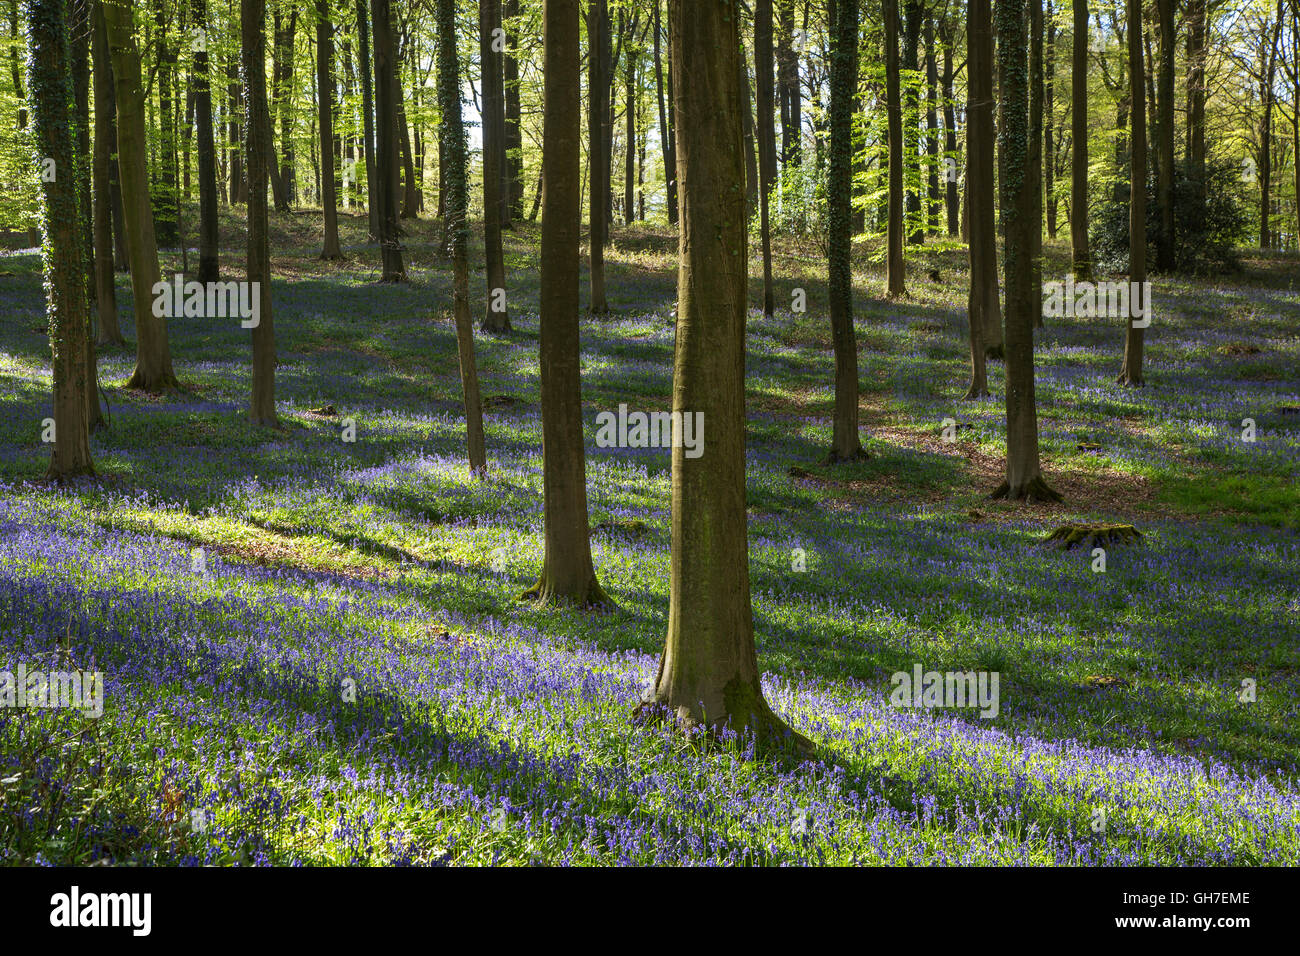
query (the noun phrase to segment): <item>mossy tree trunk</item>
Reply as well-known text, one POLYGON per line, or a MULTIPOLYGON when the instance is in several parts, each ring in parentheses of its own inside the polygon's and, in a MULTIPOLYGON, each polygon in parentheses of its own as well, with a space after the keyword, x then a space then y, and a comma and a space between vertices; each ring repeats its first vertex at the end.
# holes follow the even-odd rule
POLYGON ((444 159, 444 176, 443 190, 451 259, 453 263, 453 317, 456 333, 467 429, 468 459, 471 473, 477 476, 486 475, 485 443, 474 344, 474 332, 469 303, 468 226, 468 181, 465 133, 462 115, 459 60, 455 39, 455 0, 438 0, 436 11, 439 41, 438 46, 439 94, 442 117, 440 150, 444 159))
POLYGON ((479 29, 483 119, 483 187, 486 290, 485 305, 481 329, 504 334, 512 329, 504 298, 506 280, 502 241, 502 215, 505 204, 504 188, 505 178, 500 160, 504 152, 505 127, 502 50, 497 48, 495 32, 502 28, 500 0, 481 0, 479 7, 479 29))
MULTIPOLYGON (((1129 283, 1140 283, 1146 280, 1146 190, 1147 168, 1146 95, 1142 29, 1142 0, 1128 0, 1128 45, 1131 106, 1130 111, 1131 135, 1130 150, 1130 213, 1129 222, 1130 258, 1129 283)), ((1126 386, 1141 386, 1143 382, 1143 363, 1144 329, 1135 326, 1131 313, 1126 319, 1126 334, 1123 360, 1118 382, 1126 386)))
POLYGON ((79 239, 82 249, 83 279, 88 306, 84 344, 88 382, 84 392, 88 427, 92 431, 105 427, 105 420, 100 406, 94 328, 94 306, 97 299, 97 278, 95 262, 93 216, 90 123, 90 45, 92 20, 90 0, 65 0, 69 43, 73 99, 72 117, 75 131, 76 181, 78 195, 79 239))
POLYGON ((998 168, 1001 218, 1004 241, 1004 282, 1006 290, 1006 394, 1007 428, 1006 480, 991 497, 1033 501, 1059 500, 1061 496, 1045 484, 1041 475, 1035 397, 1033 342, 1035 309, 1041 306, 1041 291, 1033 288, 1033 230, 1041 230, 1041 220, 1034 215, 1039 208, 1030 188, 1030 132, 1026 0, 999 0, 996 12, 998 75, 1000 94, 1000 122, 998 132, 998 168))
POLYGON ((278 426, 275 402, 275 379, 276 359, 270 291, 271 276, 269 251, 267 183, 273 158, 269 123, 257 122, 257 117, 268 112, 265 70, 265 0, 241 0, 242 64, 245 110, 245 162, 248 194, 247 282, 256 283, 259 296, 258 324, 252 329, 252 390, 249 419, 256 424, 278 426))
POLYGON ((104 0, 103 5, 114 77, 118 124, 118 153, 123 201, 124 224, 127 237, 137 341, 137 363, 126 387, 156 393, 176 389, 177 382, 172 365, 165 318, 153 316, 153 287, 159 281, 160 273, 146 161, 148 150, 140 56, 134 34, 132 6, 127 0, 104 0))
POLYGON ((859 0, 830 0, 828 7, 831 43, 830 60, 830 137, 827 185, 829 302, 835 363, 835 402, 832 443, 827 459, 831 463, 857 460, 865 457, 859 437, 859 389, 856 339, 853 320, 851 243, 852 239, 852 209, 853 107, 858 81, 858 52, 859 0))
POLYGON ((965 399, 975 399, 989 395, 984 337, 987 314, 991 311, 997 316, 996 323, 1000 327, 1000 319, 994 198, 993 44, 990 0, 970 0, 967 15, 967 153, 965 174, 967 199, 968 252, 971 272, 968 300, 968 319, 971 354, 971 383, 965 399))
POLYGON ((94 473, 89 444, 87 390, 93 387, 87 356, 89 314, 86 290, 86 269, 82 238, 76 144, 77 121, 72 102, 70 50, 64 0, 27 0, 28 46, 27 93, 30 107, 37 164, 46 159, 53 160, 55 175, 41 184, 40 218, 44 241, 42 255, 51 348, 55 442, 46 477, 57 480, 94 473))
POLYGON ((582 195, 579 171, 581 138, 579 0, 546 0, 544 8, 544 129, 543 178, 546 183, 543 200, 541 251, 540 343, 544 476, 544 559, 539 581, 522 596, 539 601, 594 606, 609 603, 596 578, 590 548, 582 415, 579 346, 580 283, 578 266, 582 195))
POLYGON ((747 291, 747 239, 744 188, 744 153, 737 60, 739 53, 740 5, 734 0, 705 3, 669 0, 669 13, 675 42, 672 59, 678 118, 678 176, 681 202, 678 315, 674 370, 673 412, 703 414, 709 435, 702 456, 688 459, 681 446, 672 449, 672 546, 668 632, 654 685, 647 693, 646 709, 665 707, 684 725, 752 731, 761 747, 797 740, 764 700, 757 663, 750 599, 746 520, 744 374, 747 291))

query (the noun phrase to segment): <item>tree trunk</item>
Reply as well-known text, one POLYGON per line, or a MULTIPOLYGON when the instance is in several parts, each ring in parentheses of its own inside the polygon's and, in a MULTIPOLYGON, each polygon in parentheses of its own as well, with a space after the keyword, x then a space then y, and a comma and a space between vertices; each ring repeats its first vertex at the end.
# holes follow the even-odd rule
POLYGON ((773 19, 772 0, 755 0, 754 14, 755 20, 754 31, 756 82, 757 127, 759 162, 759 191, 760 237, 763 272, 763 310, 766 317, 774 315, 774 298, 770 219, 771 193, 776 174, 776 149, 774 119, 775 103, 775 79, 773 69, 773 19))
POLYGON ((369 238, 373 241, 382 242, 382 230, 380 218, 380 207, 379 174, 375 160, 375 143, 373 83, 369 21, 370 17, 366 7, 366 0, 357 0, 358 54, 362 99, 364 154, 367 182, 367 203, 369 238))
POLYGON ((19 130, 26 129, 28 121, 28 113, 26 105, 26 93, 23 85, 19 51, 21 46, 19 27, 19 0, 10 0, 9 8, 10 44, 9 54, 11 79, 15 98, 18 102, 17 117, 17 126, 19 130))
POLYGON ((787 167, 800 166, 802 144, 801 91, 799 83, 799 63, 803 40, 802 33, 796 38, 794 0, 776 0, 777 30, 777 81, 779 93, 782 130, 782 166, 787 167))
POLYGON ((230 118, 228 126, 228 136, 230 148, 229 168, 230 166, 229 193, 231 205, 241 205, 247 203, 247 185, 243 169, 243 149, 240 119, 243 114, 243 96, 242 87, 239 82, 238 68, 233 58, 228 64, 227 71, 228 81, 228 107, 230 118))
POLYGON ((42 259, 52 357, 53 404, 55 441, 46 477, 59 481, 95 472, 90 453, 87 390, 93 387, 87 356, 89 320, 77 177, 58 174, 61 170, 77 170, 78 159, 76 151, 77 116, 69 107, 73 100, 69 79, 72 74, 64 0, 28 0, 26 7, 29 51, 27 85, 37 154, 54 160, 56 175, 41 185, 40 219, 45 240, 42 259))
MULTIPOLYGON (((402 198, 400 219, 418 218, 419 200, 419 191, 409 124, 400 79, 400 70, 396 70, 394 78, 394 97, 396 102, 398 138, 400 153, 401 186, 402 198)), ((399 235, 403 232, 399 224, 399 235)))
POLYGON ((499 0, 482 0, 479 5, 480 51, 483 98, 483 191, 485 260, 487 286, 486 305, 481 325, 482 330, 498 333, 508 333, 511 329, 505 294, 506 282, 501 229, 502 212, 507 204, 503 191, 506 181, 500 161, 503 154, 505 128, 502 51, 496 48, 495 31, 501 29, 501 9, 499 0))
POLYGON ((660 137, 663 158, 668 220, 671 225, 676 225, 678 220, 678 207, 675 151, 673 143, 671 75, 669 78, 668 97, 670 101, 667 108, 665 107, 664 84, 664 75, 661 51, 661 0, 654 0, 654 54, 660 137))
POLYGON ((1189 0, 1188 10, 1187 89, 1187 145, 1189 201, 1194 209, 1203 209, 1205 194, 1205 115, 1206 97, 1205 78, 1206 0, 1189 0))
POLYGON ((147 145, 140 57, 134 36, 131 8, 125 4, 110 1, 103 6, 113 67, 118 121, 118 152, 123 198, 125 232, 127 236, 137 340, 137 363, 126 387, 157 393, 177 388, 168 342, 166 319, 153 314, 153 287, 159 280, 160 272, 146 165, 147 145))
POLYGON ((293 123, 293 102, 294 50, 298 10, 293 6, 286 24, 278 8, 274 13, 274 41, 272 54, 275 104, 281 131, 279 175, 285 204, 282 209, 277 197, 277 211, 289 211, 290 205, 297 201, 296 174, 292 135, 293 123))
MULTIPOLYGON (((199 225, 200 255, 197 280, 202 283, 219 281, 218 226, 216 170, 209 71, 209 59, 205 40, 201 49, 196 50, 194 56, 194 82, 200 204, 200 221, 199 225)), ((207 22, 206 3, 202 0, 193 0, 192 13, 196 30, 206 32, 207 22)))
POLYGON ((1035 397, 1033 346, 1034 310, 1041 305, 1041 289, 1033 288, 1033 229, 1041 227, 1033 217, 1035 197, 1029 183, 1030 146, 1029 81, 1027 66, 1025 0, 999 0, 996 13, 1000 122, 998 126, 998 171, 1004 247, 1004 281, 1006 289, 1006 390, 1007 436, 1006 480, 991 497, 1033 501, 1060 500, 1060 495, 1045 484, 1041 475, 1035 397))
POLYGON ((738 80, 738 87, 741 91, 742 131, 745 149, 745 187, 747 220, 752 217, 758 206, 759 180, 757 154, 755 138, 755 124, 752 111, 751 92, 749 84, 745 50, 742 39, 741 55, 738 60, 740 69, 738 80))
MULTIPOLYGON (((945 27, 941 32, 943 51, 943 66, 941 82, 945 137, 945 154, 957 163, 958 145, 954 104, 954 80, 952 40, 951 28, 945 27)), ((959 188, 956 176, 945 176, 945 204, 947 233, 949 237, 958 237, 961 233, 961 213, 959 188)), ((967 71, 969 77, 969 64, 967 71)))
POLYGON ((72 121, 76 139, 74 145, 76 159, 75 176, 78 195, 79 231, 84 292, 88 303, 83 346, 86 355, 87 383, 83 391, 85 402, 88 428, 92 431, 104 427, 105 422, 100 408, 92 308, 97 298, 97 278, 95 263, 91 182, 90 97, 90 70, 91 0, 65 0, 66 20, 70 38, 69 55, 71 70, 73 101, 72 121))
POLYGON ((744 371, 747 260, 744 194, 735 188, 745 173, 738 69, 740 10, 736 0, 710 3, 669 0, 674 40, 672 63, 681 126, 678 139, 681 206, 679 296, 673 395, 673 414, 701 414, 710 431, 707 454, 689 459, 680 445, 672 449, 672 548, 668 631, 656 679, 646 695, 646 713, 668 709, 680 724, 753 735, 757 750, 808 742, 794 735, 772 711, 762 695, 753 630, 746 531, 744 371))
POLYGON ((579 12, 580 0, 544 0, 544 43, 543 175, 546 180, 541 243, 540 354, 544 473, 544 560, 539 580, 523 596, 541 603, 556 602, 588 606, 609 604, 597 580, 590 551, 582 411, 579 346, 581 188, 580 167, 581 128, 579 12))
POLYGON ((118 322, 115 283, 112 217, 111 159, 116 147, 114 122, 113 81, 109 60, 106 29, 101 0, 94 0, 92 35, 92 57, 95 80, 94 91, 93 219, 94 238, 93 245, 99 344, 126 345, 118 322))
POLYGON ((1158 133, 1157 198, 1160 208, 1160 240, 1157 247, 1156 268, 1164 272, 1173 271, 1176 263, 1175 208, 1177 198, 1175 191, 1175 114, 1174 91, 1175 61, 1174 0, 1157 0, 1160 34, 1160 49, 1157 104, 1159 120, 1158 133))
POLYGON ((606 154, 604 146, 604 119, 607 113, 605 99, 609 85, 603 69, 607 59, 604 52, 609 42, 609 26, 607 0, 591 0, 588 7, 588 114, 590 291, 589 296, 589 311, 593 314, 606 314, 608 310, 605 293, 603 251, 606 231, 606 191, 602 188, 606 178, 603 170, 606 154))
POLYGON ((634 14, 629 27, 626 43, 625 92, 624 195, 624 224, 629 225, 635 220, 635 190, 634 185, 635 163, 635 153, 637 137, 636 122, 636 73, 637 57, 633 44, 639 21, 639 14, 634 14))
POLYGON ((1044 107, 1043 88, 1043 18, 1041 0, 1027 0, 1030 47, 1029 70, 1030 93, 1029 104, 1029 133, 1026 178, 1027 205, 1031 220, 1030 228, 1031 284, 1034 294, 1032 310, 1034 327, 1042 327, 1042 221, 1043 111, 1044 107))
POLYGON ((247 280, 258 297, 257 325, 252 328, 252 382, 249 420, 257 425, 278 426, 275 398, 276 359, 270 290, 271 278, 268 230, 267 182, 270 164, 274 163, 269 123, 257 121, 259 116, 269 115, 265 73, 265 0, 241 0, 242 67, 245 96, 245 138, 248 202, 247 280))
POLYGON ((518 0, 505 0, 503 8, 503 19, 512 26, 507 27, 507 40, 504 56, 505 140, 507 189, 509 217, 512 221, 522 220, 525 188, 523 156, 522 121, 519 80, 519 62, 514 47, 509 41, 510 31, 520 13, 518 0))
POLYGON ((321 197, 324 221, 324 234, 322 259, 335 260, 343 258, 339 240, 337 218, 337 200, 335 184, 335 141, 333 125, 334 97, 333 60, 334 56, 333 28, 329 0, 317 0, 316 11, 318 105, 321 164, 321 197))
MULTIPOLYGON (((468 177, 465 132, 462 116, 459 60, 455 37, 455 0, 438 0, 436 10, 438 33, 439 94, 442 115, 441 151, 445 158, 445 184, 446 212, 453 264, 453 319, 456 332, 466 420, 468 457, 471 474, 482 478, 487 472, 481 402, 474 347, 474 335, 469 303, 468 225, 468 177)), ((377 23, 376 30, 376 55, 378 60, 380 43, 377 23)))
POLYGON ((1272 247, 1271 216, 1272 161, 1272 123, 1275 101, 1275 87, 1278 44, 1285 13, 1283 5, 1284 0, 1278 0, 1276 15, 1264 79, 1260 90, 1263 107, 1263 116, 1260 137, 1260 151, 1259 176, 1261 192, 1260 201, 1260 248, 1266 250, 1272 247))
POLYGON ((865 457, 859 439, 859 390, 856 339, 853 321, 851 244, 852 210, 853 107, 858 81, 858 0, 829 0, 828 13, 830 40, 830 136, 827 187, 828 249, 828 279, 830 314, 835 360, 835 402, 832 444, 826 460, 830 463, 853 461, 865 457))
POLYGON ((1055 93, 1056 29, 1056 17, 1053 3, 1048 0, 1046 11, 1045 86, 1045 117, 1043 143, 1044 188, 1046 207, 1046 223, 1049 239, 1056 240, 1057 234, 1056 162, 1055 93))
MULTIPOLYGON (((1130 107, 1131 134, 1130 143, 1130 209, 1129 222, 1130 254, 1129 275, 1130 287, 1146 280, 1146 191, 1147 169, 1146 95, 1142 35, 1142 0, 1128 0, 1127 20, 1131 102, 1130 107)), ((1127 318, 1127 326, 1123 362, 1118 382, 1127 386, 1141 386, 1143 382, 1142 361, 1145 329, 1135 326, 1131 314, 1127 318)))
POLYGON ((1089 200, 1088 195, 1088 44, 1089 28, 1087 0, 1072 0, 1074 17, 1072 48, 1072 170, 1070 220, 1073 271, 1076 282, 1090 279, 1092 269, 1088 235, 1089 200))
POLYGON ((378 183, 379 219, 383 282, 401 282, 406 280, 402 249, 399 238, 397 194, 399 176, 396 96, 397 92, 396 61, 389 0, 370 0, 373 21, 376 122, 378 137, 375 170, 378 183))
POLYGON ((938 134, 936 93, 938 80, 933 18, 927 17, 924 23, 926 82, 927 97, 925 150, 927 166, 927 196, 925 212, 925 227, 928 235, 935 236, 938 231, 938 210, 940 199, 938 172, 938 134))
POLYGON ((991 325, 1001 327, 997 273, 997 249, 994 202, 994 148, 993 43, 990 0, 970 0, 967 18, 967 154, 965 176, 969 262, 971 275, 968 302, 968 318, 971 353, 971 383, 965 398, 969 400, 989 395, 984 341, 985 329, 991 325))
POLYGON ((157 176, 158 182, 154 205, 155 224, 157 241, 161 246, 170 247, 179 244, 179 232, 176 184, 176 149, 174 111, 172 99, 172 77, 177 61, 176 53, 168 46, 167 13, 164 0, 154 0, 154 13, 156 52, 154 81, 158 89, 159 125, 157 176))
MULTIPOLYGON (((901 67, 914 77, 919 69, 919 45, 923 6, 920 0, 905 0, 904 13, 904 29, 901 67)), ((914 85, 909 84, 905 91, 903 144, 906 167, 919 170, 919 119, 917 90, 914 85)), ((920 196, 909 175, 906 194, 906 213, 913 226, 907 238, 908 244, 917 245, 924 243, 924 230, 920 196)))
POLYGON ((889 149, 888 174, 889 209, 887 247, 887 293, 890 298, 906 296, 904 255, 903 154, 902 107, 900 93, 898 36, 899 24, 897 0, 882 0, 886 54, 886 75, 889 149))

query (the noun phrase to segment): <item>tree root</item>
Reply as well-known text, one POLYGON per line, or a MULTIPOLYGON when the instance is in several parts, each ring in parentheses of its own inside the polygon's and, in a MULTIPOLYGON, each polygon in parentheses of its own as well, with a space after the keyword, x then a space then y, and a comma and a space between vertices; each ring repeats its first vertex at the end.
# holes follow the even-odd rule
POLYGON ((1041 476, 1037 476, 1023 485, 1013 489, 1007 482, 1003 482, 989 497, 993 500, 1005 499, 1010 500, 1021 500, 1031 503, 1060 502, 1064 497, 1045 483, 1041 476))
MULTIPOLYGON (((818 751, 817 745, 810 739, 791 728, 768 708, 764 702, 750 717, 749 722, 739 734, 743 750, 752 740, 755 755, 794 763, 815 757, 818 751)), ((705 722, 681 716, 663 699, 656 696, 641 701, 633 710, 633 723, 645 727, 659 727, 670 725, 688 737, 702 740, 708 747, 722 744, 724 732, 731 722, 705 722)))
POLYGON ((582 594, 567 594, 552 585, 543 574, 535 584, 520 594, 518 600, 522 602, 531 602, 540 607, 548 607, 567 606, 583 610, 604 611, 613 611, 618 609, 617 604, 607 596, 593 576, 582 594))
POLYGON ((859 461, 867 460, 871 457, 866 451, 859 446, 847 456, 843 456, 837 453, 833 447, 822 461, 823 464, 830 465, 848 463, 859 461))

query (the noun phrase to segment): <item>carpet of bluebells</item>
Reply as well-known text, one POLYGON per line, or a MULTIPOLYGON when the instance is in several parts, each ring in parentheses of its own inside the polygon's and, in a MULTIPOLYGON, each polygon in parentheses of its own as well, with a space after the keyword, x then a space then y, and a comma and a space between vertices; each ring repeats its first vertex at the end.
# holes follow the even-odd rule
MULTIPOLYGON (((666 450, 596 448, 594 415, 619 406, 666 410, 670 398, 674 259, 664 237, 629 232, 608 259, 612 317, 582 323, 593 556, 615 608, 598 614, 518 603, 540 566, 542 529, 535 230, 509 237, 513 335, 478 337, 491 475, 475 482, 465 469, 449 270, 413 243, 409 287, 377 286, 366 247, 342 268, 315 262, 309 238, 275 267, 281 430, 249 426, 247 333, 206 320, 172 320, 172 344, 184 392, 156 399, 122 390, 134 354, 106 349, 99 363, 112 426, 91 439, 100 479, 63 489, 42 483, 41 420, 51 413, 38 259, 7 255, 0 290, 0 669, 85 668, 105 673, 105 715, 0 707, 0 863, 281 864, 1300 864, 1300 415, 1300 294, 1275 283, 1156 283, 1146 389, 1113 386, 1123 331, 1088 318, 1053 321, 1039 335, 1039 406, 1048 481, 1112 491, 1054 507, 989 504, 980 462, 1002 456, 1001 365, 992 366, 993 400, 965 404, 964 285, 953 254, 933 253, 952 283, 923 284, 900 306, 871 300, 878 276, 859 275, 858 329, 869 461, 835 468, 818 465, 829 439, 832 364, 819 263, 787 256, 778 298, 806 284, 808 313, 751 314, 748 375, 751 580, 760 664, 772 707, 820 746, 816 760, 753 760, 745 739, 692 737, 633 721, 633 708, 653 674, 666 625, 670 486, 666 450), (923 668, 999 672, 999 714, 892 707, 890 675, 923 668), (1143 542, 1111 551, 1103 574, 1087 552, 1043 549, 1043 536, 1067 518, 1134 522, 1143 542), (946 416, 962 423, 954 449, 937 439, 946 416), (1256 422, 1256 442, 1241 440, 1243 418, 1256 422)), ((133 340, 128 285, 118 281, 124 331, 133 340)))

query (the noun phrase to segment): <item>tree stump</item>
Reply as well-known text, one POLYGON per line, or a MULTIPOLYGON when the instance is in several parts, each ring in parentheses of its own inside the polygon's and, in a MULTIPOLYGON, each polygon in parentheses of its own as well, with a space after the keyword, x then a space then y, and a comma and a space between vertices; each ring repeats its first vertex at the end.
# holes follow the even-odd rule
POLYGON ((1126 543, 1138 543, 1144 536, 1131 525, 1081 524, 1067 524, 1059 527, 1044 541, 1044 545, 1062 550, 1069 550, 1078 546, 1083 546, 1088 549, 1099 547, 1104 548, 1126 543))

